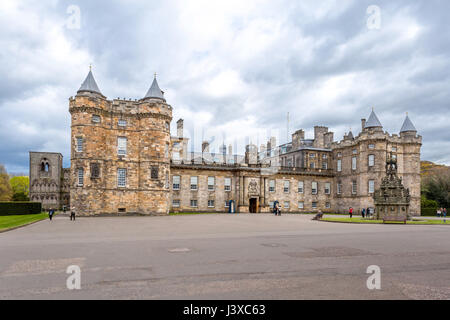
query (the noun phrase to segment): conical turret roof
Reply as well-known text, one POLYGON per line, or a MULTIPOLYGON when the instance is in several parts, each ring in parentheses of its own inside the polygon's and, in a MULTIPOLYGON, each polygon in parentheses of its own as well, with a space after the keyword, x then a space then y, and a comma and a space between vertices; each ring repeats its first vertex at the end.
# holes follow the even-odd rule
POLYGON ((155 76, 151 86, 147 92, 144 98, 144 99, 149 98, 156 98, 166 101, 164 97, 164 95, 162 91, 159 87, 158 83, 155 76))
POLYGON ((366 123, 365 124, 365 128, 371 128, 378 127, 382 127, 382 126, 378 118, 374 112, 373 108, 372 111, 366 123))
POLYGON ((92 71, 90 70, 86 78, 78 91, 79 92, 87 91, 90 92, 98 93, 102 95, 93 76, 92 71))
POLYGON ((417 131, 415 127, 409 118, 407 114, 406 117, 401 128, 400 132, 415 131, 417 131))

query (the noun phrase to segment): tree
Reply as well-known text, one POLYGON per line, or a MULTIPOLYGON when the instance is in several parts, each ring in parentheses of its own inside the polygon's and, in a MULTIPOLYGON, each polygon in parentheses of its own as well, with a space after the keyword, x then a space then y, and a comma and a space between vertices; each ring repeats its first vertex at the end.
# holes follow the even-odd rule
POLYGON ((12 189, 9 180, 9 176, 5 168, 1 163, 0 166, 0 201, 11 201, 12 195, 12 189))
POLYGON ((13 194, 12 199, 14 201, 29 201, 29 177, 27 176, 15 176, 10 179, 10 183, 12 190, 13 194))
POLYGON ((434 200, 442 207, 450 207, 450 170, 441 170, 434 174, 429 176, 423 181, 423 185, 422 189, 423 195, 425 195, 427 199, 434 200))

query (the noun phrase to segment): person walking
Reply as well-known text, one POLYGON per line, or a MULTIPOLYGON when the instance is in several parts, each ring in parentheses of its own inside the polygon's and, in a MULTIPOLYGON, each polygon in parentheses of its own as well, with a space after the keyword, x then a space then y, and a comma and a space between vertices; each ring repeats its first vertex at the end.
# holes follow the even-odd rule
POLYGON ((447 212, 446 208, 443 208, 442 212, 442 216, 445 218, 447 214, 447 212))
POLYGON ((361 214, 363 219, 365 216, 365 208, 362 208, 361 214))
POLYGON ((70 220, 73 221, 71 220, 75 221, 75 207, 72 207, 71 209, 70 216, 70 220))
POLYGON ((352 206, 351 208, 350 206, 349 211, 350 218, 352 218, 353 210, 352 206))
POLYGON ((52 220, 52 218, 54 213, 54 209, 50 208, 49 211, 49 218, 51 222, 52 220))
POLYGON ((440 217, 441 216, 442 208, 438 208, 436 213, 437 217, 440 217))
POLYGON ((369 218, 370 218, 371 214, 370 209, 371 208, 367 207, 366 212, 366 217, 369 218))

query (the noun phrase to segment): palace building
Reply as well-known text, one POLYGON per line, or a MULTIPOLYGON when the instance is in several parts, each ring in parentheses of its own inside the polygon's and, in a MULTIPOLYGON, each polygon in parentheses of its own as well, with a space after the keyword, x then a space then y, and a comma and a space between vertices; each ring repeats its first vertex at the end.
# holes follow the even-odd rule
POLYGON ((314 126, 314 137, 306 139, 304 130, 296 130, 290 143, 278 145, 274 137, 260 147, 250 144, 246 146, 244 155, 233 154, 231 147, 222 146, 219 153, 209 152, 209 143, 203 142, 201 152, 188 152, 189 139, 183 136, 183 119, 177 120, 177 133, 171 136, 172 107, 167 103, 155 77, 148 91, 141 100, 108 99, 100 92, 91 70, 75 96, 69 99, 69 111, 71 115, 71 169, 62 168, 62 155, 58 153, 30 152, 30 196, 32 201, 41 201, 45 208, 69 205, 80 215, 121 214, 165 215, 171 212, 228 212, 230 204, 237 212, 253 213, 270 212, 274 203, 278 202, 284 212, 313 212, 318 211, 344 213, 352 206, 356 212, 363 208, 374 208, 373 195, 386 173, 386 156, 391 153, 396 158, 399 176, 410 193, 411 201, 409 210, 412 215, 420 215, 420 152, 422 139, 407 115, 398 135, 385 132, 373 109, 368 119, 361 119, 361 132, 355 136, 351 131, 340 141, 334 141, 334 134, 326 127, 314 126))

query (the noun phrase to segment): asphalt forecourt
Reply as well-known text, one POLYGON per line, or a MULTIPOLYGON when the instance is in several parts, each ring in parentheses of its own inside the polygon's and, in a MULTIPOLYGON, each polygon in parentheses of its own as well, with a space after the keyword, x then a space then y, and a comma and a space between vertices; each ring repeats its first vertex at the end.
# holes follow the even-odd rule
POLYGON ((446 225, 395 225, 326 223, 312 220, 312 215, 283 214, 279 216, 267 214, 209 214, 204 215, 181 215, 158 217, 101 217, 89 218, 77 217, 75 222, 64 216, 55 216, 52 221, 47 220, 0 234, 0 299, 180 299, 193 300, 202 299, 259 300, 302 299, 353 299, 366 300, 389 299, 450 299, 450 232, 446 225))

